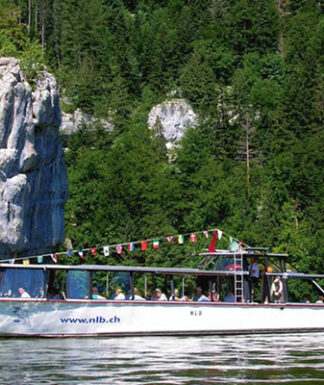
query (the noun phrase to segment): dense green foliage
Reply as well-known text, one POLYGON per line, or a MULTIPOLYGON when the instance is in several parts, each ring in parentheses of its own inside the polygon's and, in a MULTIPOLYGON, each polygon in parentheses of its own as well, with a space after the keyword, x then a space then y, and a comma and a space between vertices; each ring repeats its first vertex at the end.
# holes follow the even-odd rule
MULTIPOLYGON (((168 0, 89 0, 32 0, 30 13, 27 1, 0 0, 0 55, 26 56, 27 49, 31 49, 36 58, 43 49, 43 59, 58 78, 61 89, 71 102, 70 109, 79 108, 98 117, 110 118, 116 127, 113 132, 106 132, 99 126, 94 129, 84 128, 68 140, 66 156, 70 187, 70 197, 66 209, 66 231, 75 248, 136 240, 218 227, 252 245, 268 246, 279 252, 290 252, 297 267, 313 272, 324 272, 324 154, 321 147, 324 139, 323 122, 323 56, 324 22, 320 2, 315 0, 168 0), (178 148, 169 154, 157 126, 154 135, 147 128, 147 115, 152 106, 166 99, 170 92, 187 99, 200 117, 199 127, 188 130, 178 148)), ((132 263, 178 264, 191 256, 183 257, 183 251, 190 248, 186 245, 146 253, 146 261, 140 252, 110 257, 132 263)))

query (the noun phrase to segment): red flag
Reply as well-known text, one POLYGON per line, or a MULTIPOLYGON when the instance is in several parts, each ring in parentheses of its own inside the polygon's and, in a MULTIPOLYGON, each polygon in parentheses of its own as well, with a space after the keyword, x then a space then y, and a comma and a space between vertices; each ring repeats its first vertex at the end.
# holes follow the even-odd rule
POLYGON ((193 244, 194 243, 197 241, 197 237, 195 233, 191 233, 190 236, 190 240, 193 244))
POLYGON ((116 246, 116 253, 118 254, 122 254, 123 248, 122 250, 122 245, 120 244, 116 246))
POLYGON ((147 249, 147 241, 142 241, 141 244, 141 249, 142 251, 146 251, 147 249))
POLYGON ((218 234, 217 230, 216 230, 213 235, 212 240, 209 246, 208 252, 216 252, 216 241, 218 234))
POLYGON ((95 256, 96 254, 96 248, 91 248, 90 250, 92 255, 95 256))

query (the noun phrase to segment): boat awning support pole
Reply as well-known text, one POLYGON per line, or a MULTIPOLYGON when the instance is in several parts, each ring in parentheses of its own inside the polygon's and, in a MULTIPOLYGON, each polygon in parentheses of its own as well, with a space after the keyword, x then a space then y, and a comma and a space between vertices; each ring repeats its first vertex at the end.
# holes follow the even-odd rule
POLYGON ((134 284, 133 273, 130 273, 130 279, 131 295, 131 299, 134 300, 134 284))
POLYGON ((106 276, 106 295, 108 295, 109 285, 109 273, 107 273, 106 276))
POLYGON ((170 278, 171 292, 171 296, 172 300, 175 300, 174 287, 174 280, 172 275, 170 278))
POLYGON ((213 301, 213 292, 212 294, 213 288, 213 284, 212 280, 210 280, 208 281, 209 289, 210 301, 213 301))

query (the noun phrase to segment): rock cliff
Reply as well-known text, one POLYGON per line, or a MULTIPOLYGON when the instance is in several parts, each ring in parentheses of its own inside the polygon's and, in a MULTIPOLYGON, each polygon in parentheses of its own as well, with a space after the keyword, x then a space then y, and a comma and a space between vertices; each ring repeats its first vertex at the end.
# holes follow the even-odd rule
POLYGON ((160 123, 162 127, 162 133, 166 141, 166 145, 168 149, 172 148, 176 142, 182 138, 187 127, 196 125, 197 121, 197 116, 190 105, 183 99, 171 99, 153 107, 148 116, 148 125, 151 130, 156 124, 160 123))
POLYGON ((27 82, 20 67, 19 61, 11 58, 0 58, 0 258, 11 257, 15 255, 32 255, 44 253, 51 251, 64 240, 64 206, 68 193, 66 170, 58 131, 61 121, 61 116, 57 86, 55 78, 44 70, 37 78, 33 87, 27 82))

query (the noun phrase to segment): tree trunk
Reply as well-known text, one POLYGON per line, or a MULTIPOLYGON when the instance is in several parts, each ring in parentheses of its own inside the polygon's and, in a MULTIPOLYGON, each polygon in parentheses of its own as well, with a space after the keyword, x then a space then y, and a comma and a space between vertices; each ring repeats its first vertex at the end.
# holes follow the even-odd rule
POLYGON ((29 35, 30 34, 31 26, 31 1, 33 0, 28 0, 28 22, 27 27, 29 35))

